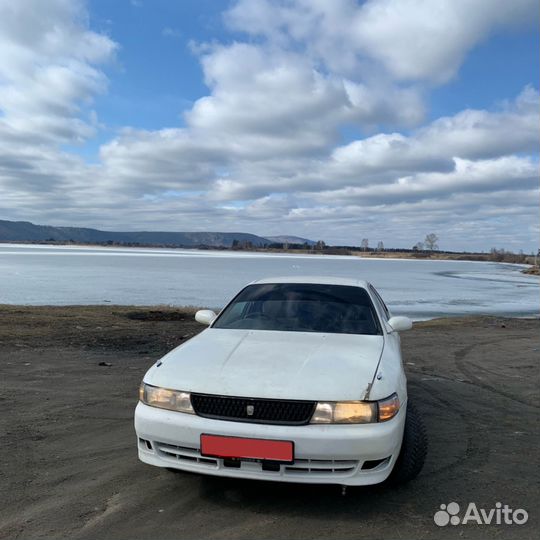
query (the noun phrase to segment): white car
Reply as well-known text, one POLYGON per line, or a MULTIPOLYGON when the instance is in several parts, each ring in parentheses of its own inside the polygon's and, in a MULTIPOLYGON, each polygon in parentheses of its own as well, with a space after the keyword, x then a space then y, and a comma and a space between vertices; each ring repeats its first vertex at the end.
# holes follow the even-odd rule
POLYGON ((218 315, 209 310, 197 311, 196 321, 209 325, 207 329, 170 352, 149 369, 140 388, 140 398, 135 413, 139 460, 155 466, 220 476, 289 482, 340 484, 344 486, 376 484, 388 479, 403 482, 414 478, 422 469, 427 447, 424 427, 414 407, 408 402, 406 380, 401 357, 399 331, 410 329, 412 322, 406 317, 392 317, 377 291, 368 282, 328 277, 286 277, 253 282, 240 291, 218 315))

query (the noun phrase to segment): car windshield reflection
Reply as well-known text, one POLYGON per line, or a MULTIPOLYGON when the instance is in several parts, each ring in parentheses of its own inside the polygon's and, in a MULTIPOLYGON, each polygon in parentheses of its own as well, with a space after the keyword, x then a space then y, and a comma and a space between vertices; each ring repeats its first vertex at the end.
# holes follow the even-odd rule
POLYGON ((274 283, 276 284, 255 284, 247 286, 237 296, 222 312, 214 324, 212 328, 231 329, 246 329, 305 332, 375 335, 381 334, 377 316, 367 290, 360 287, 342 285, 274 283))

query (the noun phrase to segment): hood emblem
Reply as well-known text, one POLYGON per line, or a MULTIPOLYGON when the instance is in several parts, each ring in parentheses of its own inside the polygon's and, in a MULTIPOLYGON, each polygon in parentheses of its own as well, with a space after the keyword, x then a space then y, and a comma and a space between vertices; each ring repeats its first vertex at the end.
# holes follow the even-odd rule
POLYGON ((255 408, 254 409, 254 405, 247 405, 246 408, 246 412, 248 416, 253 416, 255 408))

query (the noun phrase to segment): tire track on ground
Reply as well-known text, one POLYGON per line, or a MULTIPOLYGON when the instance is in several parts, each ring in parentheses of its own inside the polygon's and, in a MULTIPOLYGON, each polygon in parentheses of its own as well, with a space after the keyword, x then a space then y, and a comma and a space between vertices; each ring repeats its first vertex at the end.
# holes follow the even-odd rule
MULTIPOLYGON (((491 345, 506 341, 506 339, 488 342, 481 342, 472 344, 457 350, 454 354, 455 364, 459 371, 473 382, 477 386, 489 391, 497 394, 513 401, 536 409, 540 409, 540 406, 534 404, 509 392, 494 386, 484 381, 475 374, 465 359, 475 348, 485 345, 491 345)), ((475 364, 473 365, 477 370, 489 373, 489 370, 480 367, 475 364)))
POLYGON ((453 410, 459 416, 462 423, 465 428, 465 434, 467 441, 465 452, 460 455, 452 462, 429 472, 423 474, 426 476, 433 476, 448 472, 459 467, 463 466, 464 461, 470 461, 473 467, 477 467, 484 464, 488 459, 490 452, 489 442, 480 434, 475 425, 471 420, 470 411, 456 405, 456 401, 450 401, 441 397, 426 383, 419 381, 411 381, 409 385, 419 387, 447 410, 453 410))

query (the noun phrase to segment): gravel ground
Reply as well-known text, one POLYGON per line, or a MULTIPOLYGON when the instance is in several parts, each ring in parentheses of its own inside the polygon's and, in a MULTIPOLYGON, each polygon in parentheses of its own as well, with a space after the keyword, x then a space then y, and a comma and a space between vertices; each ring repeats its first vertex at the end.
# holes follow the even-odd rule
POLYGON ((312 486, 232 480, 169 472, 138 462, 132 421, 138 385, 145 371, 158 357, 201 330, 190 310, 107 306, 39 307, 0 306, 0 433, 3 447, 0 467, 0 538, 11 538, 196 539, 205 538, 325 538, 536 538, 538 533, 539 468, 538 452, 540 320, 489 318, 442 319, 418 324, 402 336, 404 359, 409 380, 409 394, 424 415, 431 447, 423 473, 413 482, 403 487, 350 488, 344 497, 337 486, 312 486), (462 516, 469 502, 489 511, 497 502, 529 511, 529 521, 523 525, 434 525, 433 516, 442 503, 459 502, 462 516))

